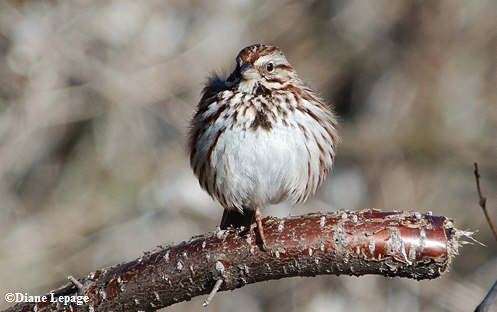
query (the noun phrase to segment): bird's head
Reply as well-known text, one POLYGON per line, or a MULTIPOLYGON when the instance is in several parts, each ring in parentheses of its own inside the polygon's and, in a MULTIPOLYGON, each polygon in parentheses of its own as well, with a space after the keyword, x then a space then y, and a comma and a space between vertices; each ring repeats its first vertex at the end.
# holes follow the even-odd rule
POLYGON ((228 78, 227 82, 232 84, 239 91, 254 94, 282 88, 293 79, 296 78, 294 70, 285 57, 280 49, 274 46, 256 44, 245 48, 240 51, 236 59, 237 64, 235 69, 228 78))

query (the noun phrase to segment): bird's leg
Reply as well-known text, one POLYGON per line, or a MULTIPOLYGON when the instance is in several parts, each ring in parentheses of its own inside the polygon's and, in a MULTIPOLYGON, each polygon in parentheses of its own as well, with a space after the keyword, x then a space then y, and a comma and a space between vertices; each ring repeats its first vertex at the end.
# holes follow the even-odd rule
POLYGON ((262 218, 259 207, 256 207, 255 212, 255 219, 259 235, 259 236, 261 240, 262 249, 263 251, 267 251, 268 249, 266 245, 265 240, 264 233, 262 225, 262 218))

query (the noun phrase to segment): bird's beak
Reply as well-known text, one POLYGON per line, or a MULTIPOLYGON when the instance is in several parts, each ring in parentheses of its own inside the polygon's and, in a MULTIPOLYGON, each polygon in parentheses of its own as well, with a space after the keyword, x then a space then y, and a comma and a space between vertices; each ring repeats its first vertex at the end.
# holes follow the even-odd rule
POLYGON ((246 80, 256 79, 259 78, 259 74, 258 72, 253 66, 250 62, 245 62, 240 68, 240 73, 243 79, 246 80))

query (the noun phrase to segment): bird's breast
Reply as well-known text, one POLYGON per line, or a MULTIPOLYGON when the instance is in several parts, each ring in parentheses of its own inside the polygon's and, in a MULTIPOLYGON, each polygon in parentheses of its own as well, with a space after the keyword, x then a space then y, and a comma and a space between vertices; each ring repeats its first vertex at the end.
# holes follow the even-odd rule
POLYGON ((265 129, 264 121, 259 121, 258 126, 255 122, 259 119, 253 110, 249 128, 236 127, 232 129, 226 129, 225 133, 220 137, 212 158, 212 166, 216 172, 218 187, 222 193, 231 195, 232 200, 243 206, 257 205, 262 206, 272 203, 276 203, 288 198, 293 189, 303 189, 302 185, 307 182, 307 160, 308 154, 304 142, 304 138, 302 134, 278 123, 272 124, 270 129, 265 129))

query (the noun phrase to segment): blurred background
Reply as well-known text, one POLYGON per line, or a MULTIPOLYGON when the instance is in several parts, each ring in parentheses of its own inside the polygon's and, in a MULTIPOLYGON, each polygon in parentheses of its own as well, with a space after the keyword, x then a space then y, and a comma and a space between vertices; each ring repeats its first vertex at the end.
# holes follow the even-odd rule
MULTIPOLYGON (((8 291, 40 295, 66 282, 67 275, 81 276, 102 267, 135 259, 156 245, 181 241, 216 228, 223 211, 201 188, 189 167, 185 144, 188 125, 209 72, 229 73, 234 67, 234 58, 240 49, 255 42, 270 43, 281 47, 301 77, 333 105, 340 119, 342 140, 332 174, 316 195, 304 205, 293 207, 282 204, 262 211, 280 217, 310 212, 370 208, 389 210, 429 211, 452 218, 460 229, 477 231, 476 238, 488 246, 464 245, 449 272, 436 280, 422 282, 373 276, 362 277, 332 276, 287 279, 251 285, 231 292, 219 293, 206 311, 470 311, 479 303, 497 277, 497 245, 479 208, 473 173, 473 161, 479 162, 491 217, 497 221, 497 2, 456 0, 434 1, 227 1, 134 1, 130 0, 16 1, 0 0, 0 295, 0 309, 8 306, 3 297, 8 291)), ((169 307, 168 311, 199 311, 204 296, 169 307)))

